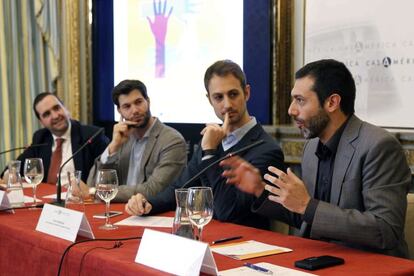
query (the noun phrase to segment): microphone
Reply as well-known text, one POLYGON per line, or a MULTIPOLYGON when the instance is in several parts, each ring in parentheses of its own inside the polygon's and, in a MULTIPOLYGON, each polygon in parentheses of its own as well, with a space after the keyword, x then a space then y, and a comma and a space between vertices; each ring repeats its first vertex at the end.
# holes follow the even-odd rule
POLYGON ((104 128, 99 128, 99 130, 94 133, 77 151, 73 153, 73 155, 69 158, 61 165, 59 169, 57 186, 56 193, 56 202, 53 203, 53 204, 61 206, 63 206, 63 203, 61 197, 61 173, 64 166, 71 160, 88 145, 92 143, 95 138, 101 133, 104 131, 104 128))
POLYGON ((180 187, 182 188, 187 188, 187 186, 195 180, 200 177, 200 175, 204 173, 206 170, 222 161, 226 159, 244 152, 252 148, 264 143, 265 142, 262 138, 262 140, 259 140, 251 144, 241 148, 240 149, 233 152, 231 152, 215 161, 210 164, 195 175, 187 181, 180 187))
POLYGON ((18 147, 10 149, 3 151, 0 152, 0 155, 2 155, 6 153, 15 151, 23 149, 25 149, 33 147, 41 147, 49 145, 50 144, 44 143, 40 143, 42 144, 34 144, 21 147, 18 147))

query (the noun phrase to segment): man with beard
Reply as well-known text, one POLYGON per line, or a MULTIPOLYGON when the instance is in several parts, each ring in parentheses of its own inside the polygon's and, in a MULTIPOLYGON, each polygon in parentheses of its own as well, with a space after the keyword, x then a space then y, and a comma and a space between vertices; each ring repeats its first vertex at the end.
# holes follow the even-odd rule
MULTIPOLYGON (((33 136, 32 141, 32 145, 45 144, 44 146, 34 147, 28 147, 18 158, 22 163, 21 169, 23 174, 23 165, 26 158, 39 158, 43 159, 44 173, 43 181, 54 185, 57 181, 57 175, 59 167, 67 160, 92 136, 100 129, 94 126, 82 125, 77 121, 71 120, 69 112, 58 97, 54 93, 44 92, 35 97, 33 107, 36 116, 41 124, 44 128, 36 131, 33 136)), ((95 158, 99 156, 104 150, 108 144, 109 139, 102 133, 96 137, 92 143, 88 145, 77 155, 65 165, 62 171, 62 176, 65 176, 67 171, 82 170, 82 180, 86 181, 89 171, 93 165, 95 158)))
POLYGON ((179 132, 161 123, 159 119, 151 116, 150 107, 150 99, 147 94, 146 86, 140 80, 124 80, 114 87, 112 94, 112 98, 121 116, 121 121, 114 125, 112 140, 91 171, 88 181, 89 187, 94 185, 96 169, 116 169, 120 185, 115 201, 124 202, 137 193, 147 196, 153 196, 164 190, 166 186, 180 174, 186 163, 187 158, 185 140, 179 132))
POLYGON ((254 200, 254 196, 240 191, 235 187, 225 184, 226 179, 221 176, 222 170, 218 164, 213 165, 192 182, 188 182, 202 170, 227 154, 240 149, 257 141, 263 140, 262 144, 241 153, 241 156, 253 164, 264 173, 271 164, 283 170, 284 166, 283 153, 273 138, 268 135, 254 117, 250 116, 247 109, 247 102, 251 96, 250 87, 246 82, 245 74, 237 64, 229 60, 222 60, 216 62, 205 71, 204 84, 207 91, 207 98, 214 109, 216 116, 223 121, 222 125, 208 123, 201 133, 202 137, 199 147, 194 153, 191 160, 181 176, 159 195, 149 197, 139 194, 133 196, 125 207, 126 211, 132 215, 154 214, 175 209, 175 200, 174 189, 193 186, 204 186, 211 187, 214 195, 214 207, 213 218, 220 220, 262 228, 269 228, 269 219, 251 212, 250 207, 254 200))
POLYGON ((302 162, 302 180, 289 169, 286 173, 272 166, 262 180, 262 175, 255 167, 239 157, 234 157, 220 163, 228 169, 222 174, 227 178, 227 182, 246 192, 254 194, 258 198, 251 208, 257 212, 268 217, 281 220, 300 230, 299 234, 305 237, 330 241, 361 249, 407 258, 408 253, 404 235, 404 229, 406 206, 406 197, 411 181, 411 173, 401 146, 398 141, 386 131, 361 120, 354 114, 355 84, 351 74, 343 63, 333 60, 321 60, 307 64, 295 74, 296 81, 291 92, 292 101, 288 111, 306 139, 302 162))

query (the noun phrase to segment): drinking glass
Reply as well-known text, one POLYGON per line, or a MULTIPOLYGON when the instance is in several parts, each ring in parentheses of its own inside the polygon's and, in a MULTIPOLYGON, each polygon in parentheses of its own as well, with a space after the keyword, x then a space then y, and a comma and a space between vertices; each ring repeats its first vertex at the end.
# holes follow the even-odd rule
POLYGON ((110 202, 116 195, 118 191, 118 179, 117 175, 116 170, 110 169, 102 169, 97 171, 96 186, 96 193, 106 204, 105 220, 105 224, 98 228, 105 230, 111 230, 119 228, 109 222, 110 202))
POLYGON ((32 185, 33 191, 33 203, 34 207, 37 203, 36 192, 37 187, 42 181, 44 176, 44 172, 43 163, 41 158, 27 158, 26 160, 25 158, 24 171, 24 175, 26 182, 27 182, 32 185))
POLYGON ((193 239, 195 238, 195 227, 190 221, 188 215, 187 208, 188 188, 179 188, 175 190, 176 205, 175 216, 173 222, 172 233, 176 235, 193 239))
POLYGON ((65 203, 65 208, 76 210, 81 212, 85 212, 84 207, 83 195, 80 187, 81 177, 81 172, 80 170, 76 170, 73 172, 68 171, 67 174, 67 179, 68 179, 67 183, 68 187, 67 187, 65 203))
POLYGON ((200 241, 202 240, 202 231, 204 226, 208 224, 211 220, 213 215, 213 195, 212 191, 210 187, 193 187, 188 189, 187 206, 188 217, 193 225, 197 227, 198 231, 198 236, 195 238, 200 241))

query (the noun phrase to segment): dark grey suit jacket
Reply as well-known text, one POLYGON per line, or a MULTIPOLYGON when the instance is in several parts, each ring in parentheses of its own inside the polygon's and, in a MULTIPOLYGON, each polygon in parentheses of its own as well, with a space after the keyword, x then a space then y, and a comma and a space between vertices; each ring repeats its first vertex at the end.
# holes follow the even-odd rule
MULTIPOLYGON (((350 119, 341 137, 336 154, 332 179, 331 195, 330 202, 319 202, 315 214, 312 225, 307 225, 300 215, 289 212, 280 205, 266 200, 266 193, 254 204, 253 209, 261 214, 284 221, 291 225, 301 229, 300 234, 304 234, 306 227, 311 227, 310 238, 337 242, 353 247, 390 255, 408 257, 407 245, 404 238, 404 229, 406 208, 407 204, 406 197, 411 181, 411 173, 401 146, 397 140, 385 130, 362 121, 353 115, 350 119)), ((317 179, 318 159, 315 153, 320 139, 316 138, 311 140, 305 145, 302 163, 302 178, 311 196, 315 194, 315 184, 317 179)))

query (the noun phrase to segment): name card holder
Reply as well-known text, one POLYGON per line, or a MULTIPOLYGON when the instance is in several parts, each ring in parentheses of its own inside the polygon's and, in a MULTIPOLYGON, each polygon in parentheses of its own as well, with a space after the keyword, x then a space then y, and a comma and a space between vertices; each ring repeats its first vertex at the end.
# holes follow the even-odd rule
POLYGON ((78 234, 81 236, 93 239, 94 235, 87 219, 83 212, 81 212, 61 207, 49 204, 45 204, 44 206, 37 225, 36 230, 53 236, 67 240, 73 242, 75 241, 78 234))
POLYGON ((208 244, 174 235, 149 229, 145 229, 136 257, 135 262, 160 270, 177 275, 196 276, 201 272, 212 275, 218 275, 218 271, 212 254, 208 244))
POLYGON ((13 210, 8 197, 6 192, 0 190, 0 210, 3 210, 8 209, 8 212, 13 213, 14 213, 14 210, 13 210))

